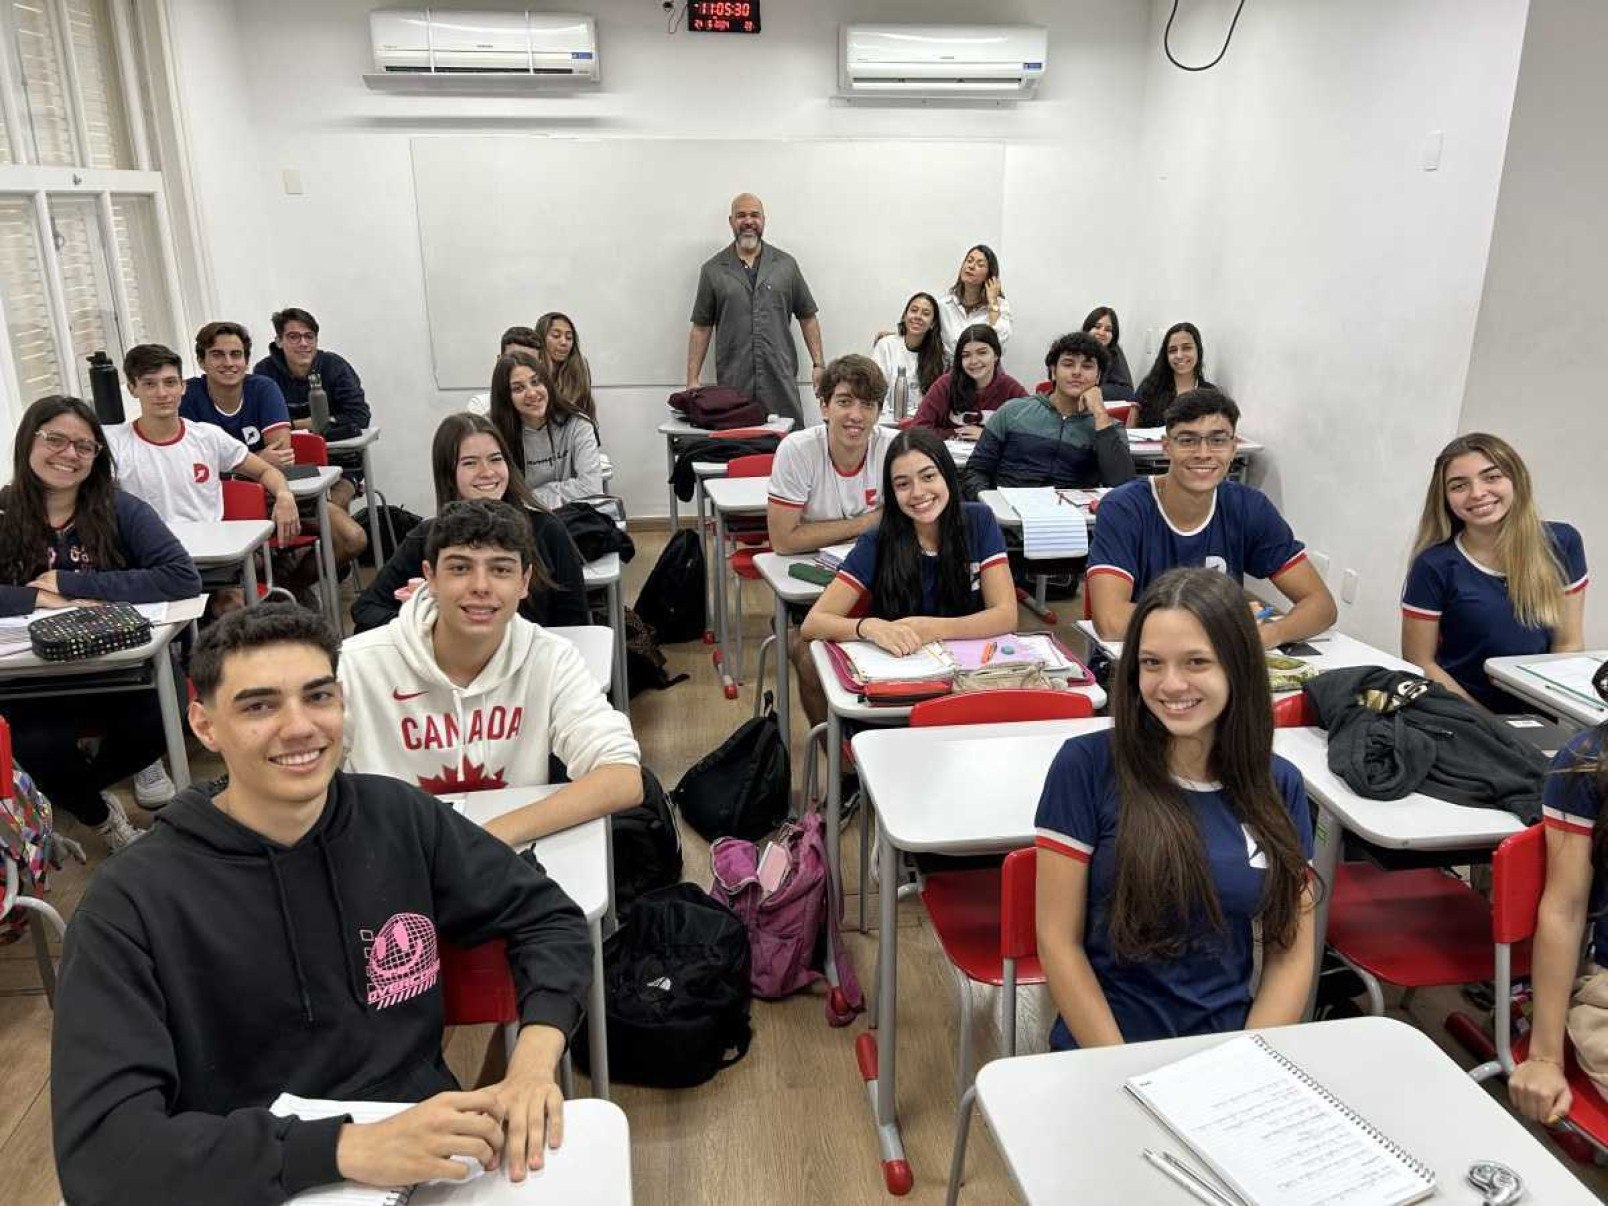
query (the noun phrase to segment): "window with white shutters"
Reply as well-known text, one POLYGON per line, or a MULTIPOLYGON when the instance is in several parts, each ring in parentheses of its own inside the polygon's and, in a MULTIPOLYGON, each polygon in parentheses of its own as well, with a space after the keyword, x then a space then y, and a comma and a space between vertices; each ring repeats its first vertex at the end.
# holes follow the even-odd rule
POLYGON ((0 197, 0 303, 3 303, 9 344, 22 398, 27 401, 64 390, 46 289, 32 198, 0 197))
POLYGON ((22 110, 33 144, 33 162, 46 165, 72 166, 79 162, 68 99, 64 50, 55 18, 56 4, 51 0, 13 0, 12 11, 18 64, 21 72, 22 110))
POLYGON ((102 349, 117 362, 128 348, 139 342, 181 343, 180 281, 196 279, 178 273, 165 180, 154 158, 157 146, 176 146, 158 0, 0 0, 0 317, 8 336, 0 345, 0 448, 21 410, 38 397, 52 392, 86 393, 86 358, 102 349))

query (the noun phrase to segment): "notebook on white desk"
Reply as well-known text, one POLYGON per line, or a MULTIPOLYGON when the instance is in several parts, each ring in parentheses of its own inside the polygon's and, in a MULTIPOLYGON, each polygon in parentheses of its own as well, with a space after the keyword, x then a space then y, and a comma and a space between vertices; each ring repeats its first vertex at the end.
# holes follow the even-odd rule
POLYGON ((1378 1131, 1259 1035, 1242 1035, 1153 1071, 1127 1079, 1125 1088, 1250 1206, 1408 1206, 1435 1193, 1435 1173, 1378 1131))

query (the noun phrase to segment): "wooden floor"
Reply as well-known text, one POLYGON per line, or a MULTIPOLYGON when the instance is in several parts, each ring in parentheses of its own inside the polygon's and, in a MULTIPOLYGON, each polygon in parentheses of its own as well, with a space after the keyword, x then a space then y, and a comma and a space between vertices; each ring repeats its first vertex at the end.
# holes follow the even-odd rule
MULTIPOLYGON (((746 1059, 697 1089, 671 1092, 616 1085, 614 1096, 629 1116, 636 1206, 688 1206, 695 1203, 782 1206, 852 1206, 887 1202, 869 1110, 852 1049, 864 1019, 842 1030, 827 1026, 819 996, 804 995, 784 1002, 754 1002, 755 1039, 746 1059)), ((942 1202, 955 1116, 954 1073, 957 1018, 954 987, 919 903, 900 906, 900 1119, 916 1182, 909 1203, 942 1202)), ((49 1109, 50 1013, 39 990, 30 943, 0 948, 0 1205, 54 1206, 59 1197, 51 1155, 49 1109)), ((646 761, 668 786, 751 713, 751 691, 734 704, 721 696, 706 646, 667 648, 672 672, 687 670, 692 679, 664 692, 638 695, 631 711, 646 761)), ((965 1202, 999 1203, 1018 1199, 982 1123, 973 1126, 965 1202)), ((1402 1016, 1420 1026, 1465 1067, 1473 1062, 1445 1036, 1441 1023, 1448 1011, 1469 1008, 1455 990, 1421 992, 1402 1016)), ((94 837, 75 830, 92 854, 89 868, 70 867, 53 879, 50 899, 68 917, 104 852, 94 837)), ((1019 1027, 1024 1050, 1042 1050, 1053 1012, 1045 992, 1023 991, 1019 1027)), ((490 1028, 473 1028, 448 1036, 448 1060, 465 1084, 474 1078, 490 1028)), ((978 1023, 973 1048, 985 1059, 999 1052, 998 992, 975 988, 978 1023)), ((638 555, 626 571, 628 603, 651 566, 665 534, 638 533, 638 555)), ((748 585, 749 664, 771 613, 762 585, 748 585)), ((876 953, 873 937, 850 932, 847 941, 863 983, 869 987, 876 953)), ((686 837, 686 877, 705 886, 709 881, 707 847, 690 832, 686 837)), ((857 913, 857 829, 844 833, 848 915, 857 913)), ((1582 1175, 1601 1197, 1608 1198, 1608 1175, 1588 1168, 1582 1175)), ((197 777, 216 771, 206 755, 192 758, 197 777)), ((806 725, 795 706, 793 749, 797 751, 806 725)), ((1082 613, 1077 604, 1062 604, 1066 617, 1082 613)), ((1023 625, 1039 625, 1024 611, 1023 625)))

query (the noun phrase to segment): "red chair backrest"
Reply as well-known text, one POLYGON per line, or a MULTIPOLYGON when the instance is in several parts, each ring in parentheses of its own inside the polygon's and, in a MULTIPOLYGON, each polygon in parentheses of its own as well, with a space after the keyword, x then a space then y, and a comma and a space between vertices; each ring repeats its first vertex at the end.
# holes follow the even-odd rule
POLYGON ((1067 691, 1023 690, 999 690, 950 695, 917 703, 909 714, 910 727, 921 727, 1060 719, 1089 718, 1094 714, 1091 700, 1087 696, 1067 691))
POLYGON ((1106 405, 1106 410, 1113 420, 1125 423, 1133 408, 1133 404, 1126 402, 1113 402, 1106 405))
POLYGON ((1497 943, 1517 943, 1533 935, 1546 876, 1546 837, 1544 824, 1537 824, 1504 840, 1493 853, 1491 891, 1493 940, 1497 943))
POLYGON ((1002 868, 1001 887, 1001 958, 1020 959, 1036 954, 1036 880, 1037 850, 1031 847, 1016 850, 1007 855, 1002 868))
POLYGON ((235 479, 226 479, 221 482, 223 503, 223 519, 230 520, 266 519, 269 515, 265 490, 257 482, 235 479))
POLYGON ((1048 395, 1053 391, 1054 385, 1054 381, 1046 379, 1038 383, 1034 388, 1034 393, 1041 395, 1048 395))
POLYGON ((1275 699, 1273 705, 1274 728, 1303 727, 1312 726, 1318 723, 1317 717, 1308 697, 1303 690, 1296 693, 1275 699))
POLYGON ((727 476, 731 478, 747 478, 768 476, 772 469, 774 454, 767 453, 737 457, 728 463, 727 476))
POLYGON ((292 431, 291 436, 291 444, 295 464, 303 465, 327 466, 329 462, 327 444, 324 437, 315 433, 306 431, 292 431))

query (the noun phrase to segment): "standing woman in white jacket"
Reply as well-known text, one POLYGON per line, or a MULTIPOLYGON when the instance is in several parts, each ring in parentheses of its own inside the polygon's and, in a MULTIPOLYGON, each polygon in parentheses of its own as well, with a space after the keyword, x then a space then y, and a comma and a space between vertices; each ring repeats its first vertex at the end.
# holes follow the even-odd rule
POLYGON ((561 395, 545 367, 536 356, 516 349, 498 358, 492 378, 490 417, 502 433, 528 486, 542 505, 554 511, 565 503, 603 493, 603 472, 596 426, 561 395))
POLYGON ((955 346, 962 332, 971 325, 982 323, 993 328, 1002 347, 1008 343, 1012 329, 1011 308, 1002 291, 998 258, 993 250, 985 245, 976 245, 966 253, 954 284, 940 301, 940 317, 946 366, 953 357, 955 346))

